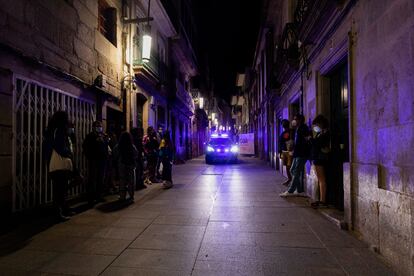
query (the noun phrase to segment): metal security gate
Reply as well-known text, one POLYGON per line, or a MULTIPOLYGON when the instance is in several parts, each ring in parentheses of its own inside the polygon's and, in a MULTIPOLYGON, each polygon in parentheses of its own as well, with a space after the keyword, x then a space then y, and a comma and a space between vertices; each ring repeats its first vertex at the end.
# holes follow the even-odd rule
MULTIPOLYGON (((18 77, 14 77, 13 110, 13 131, 14 135, 13 142, 13 211, 18 211, 32 208, 49 203, 53 200, 53 195, 52 186, 47 174, 47 167, 42 152, 42 144, 44 131, 47 126, 49 120, 56 111, 63 110, 68 112, 70 119, 75 125, 76 139, 77 143, 74 146, 74 166, 78 168, 85 176, 86 162, 82 154, 81 146, 84 138, 91 129, 95 116, 95 105, 89 101, 75 97, 62 91, 40 84, 34 81, 18 77)), ((84 185, 70 188, 69 193, 70 197, 77 196, 85 191, 84 185)))

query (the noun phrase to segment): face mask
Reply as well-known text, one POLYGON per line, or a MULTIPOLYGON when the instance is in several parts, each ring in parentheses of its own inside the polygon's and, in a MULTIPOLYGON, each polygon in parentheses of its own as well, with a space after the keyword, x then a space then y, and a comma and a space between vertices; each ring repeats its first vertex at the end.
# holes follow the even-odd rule
POLYGON ((292 120, 291 124, 292 124, 293 127, 296 127, 297 125, 297 121, 296 120, 292 120))
POLYGON ((101 133, 103 130, 103 128, 101 127, 95 127, 95 131, 99 133, 101 133))
POLYGON ((318 126, 314 126, 313 129, 315 133, 320 133, 322 131, 320 127, 318 126))

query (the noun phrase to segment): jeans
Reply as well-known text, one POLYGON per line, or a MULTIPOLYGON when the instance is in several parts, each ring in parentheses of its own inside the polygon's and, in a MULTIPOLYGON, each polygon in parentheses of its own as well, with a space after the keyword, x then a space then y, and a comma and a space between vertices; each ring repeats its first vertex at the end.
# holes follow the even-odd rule
POLYGON ((65 209, 67 208, 66 203, 66 198, 68 186, 69 178, 70 180, 71 172, 69 171, 59 170, 50 173, 50 177, 52 181, 53 187, 53 198, 54 204, 57 209, 61 211, 66 211, 65 209))
POLYGON ((130 166, 127 166, 120 164, 119 167, 120 184, 119 188, 120 192, 120 198, 125 200, 126 196, 126 195, 127 190, 129 195, 132 199, 134 198, 135 182, 135 168, 130 166))
POLYGON ((162 162, 163 167, 162 174, 162 180, 163 180, 167 181, 172 182, 172 166, 171 161, 167 158, 163 159, 162 162))
POLYGON ((156 181, 156 169, 158 157, 155 155, 148 155, 147 157, 147 161, 148 177, 150 181, 155 183, 156 181))
POLYGON ((98 161, 94 160, 90 160, 89 162, 88 173, 88 186, 87 188, 89 201, 98 200, 103 196, 104 182, 106 174, 106 160, 98 161))
POLYGON ((292 180, 288 190, 289 193, 293 193, 296 189, 298 193, 300 193, 304 192, 304 184, 303 182, 304 170, 307 159, 302 157, 294 157, 292 165, 290 171, 292 176, 292 180))

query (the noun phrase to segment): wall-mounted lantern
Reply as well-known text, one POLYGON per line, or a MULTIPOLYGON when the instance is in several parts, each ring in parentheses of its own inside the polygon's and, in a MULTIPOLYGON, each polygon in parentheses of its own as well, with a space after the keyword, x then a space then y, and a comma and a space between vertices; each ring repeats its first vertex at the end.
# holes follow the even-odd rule
POLYGON ((151 31, 151 27, 149 23, 151 21, 153 21, 153 19, 150 15, 150 6, 151 0, 148 1, 148 6, 147 17, 143 18, 131 18, 133 19, 128 18, 129 9, 128 6, 127 1, 123 1, 123 23, 126 24, 137 24, 146 23, 146 25, 144 31, 142 42, 142 61, 145 62, 149 62, 151 55, 151 46, 152 42, 151 31))
POLYGON ((201 97, 199 99, 199 108, 202 109, 204 108, 204 99, 205 98, 201 97))
POLYGON ((152 40, 150 26, 148 26, 150 25, 146 26, 145 31, 143 36, 142 55, 142 61, 144 62, 148 62, 150 61, 151 53, 151 48, 152 40))

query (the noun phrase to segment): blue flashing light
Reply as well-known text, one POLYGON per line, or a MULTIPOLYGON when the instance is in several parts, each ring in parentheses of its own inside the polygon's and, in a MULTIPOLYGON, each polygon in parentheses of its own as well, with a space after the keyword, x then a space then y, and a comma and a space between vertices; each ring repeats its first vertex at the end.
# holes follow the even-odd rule
POLYGON ((223 138, 227 138, 230 136, 226 133, 213 133, 212 135, 211 133, 211 138, 219 138, 219 137, 223 138))

